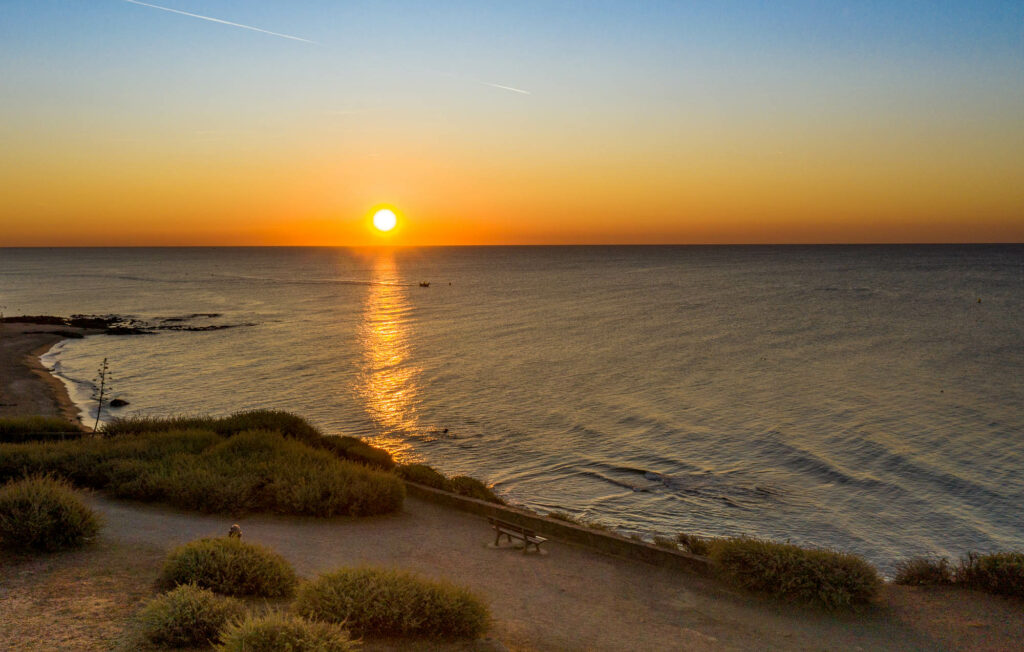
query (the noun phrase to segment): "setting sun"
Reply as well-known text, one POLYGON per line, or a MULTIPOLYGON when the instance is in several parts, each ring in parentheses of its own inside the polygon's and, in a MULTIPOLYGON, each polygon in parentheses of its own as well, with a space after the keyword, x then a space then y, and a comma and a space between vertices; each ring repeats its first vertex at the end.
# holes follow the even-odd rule
POLYGON ((375 228, 382 232, 388 232, 395 228, 397 222, 397 218, 394 212, 389 209, 381 209, 376 212, 373 217, 373 223, 375 228))

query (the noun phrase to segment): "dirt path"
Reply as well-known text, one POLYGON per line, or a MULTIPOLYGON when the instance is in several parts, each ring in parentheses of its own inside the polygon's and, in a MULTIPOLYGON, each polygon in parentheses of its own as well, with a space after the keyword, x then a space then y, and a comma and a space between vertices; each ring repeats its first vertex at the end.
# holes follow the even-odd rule
MULTIPOLYGON (((543 557, 506 548, 494 549, 486 520, 410 498, 402 514, 355 520, 254 516, 236 519, 243 529, 244 540, 269 546, 287 557, 306 578, 342 566, 369 564, 398 567, 466 585, 489 601, 495 621, 491 634, 511 649, 566 650, 877 649, 932 650, 947 648, 899 618, 895 609, 880 607, 867 614, 839 617, 767 603, 729 590, 713 580, 626 560, 551 541, 543 557)), ((224 535, 233 521, 227 517, 200 515, 94 496, 91 503, 106 516, 105 535, 121 546, 170 547, 199 537, 224 535)))

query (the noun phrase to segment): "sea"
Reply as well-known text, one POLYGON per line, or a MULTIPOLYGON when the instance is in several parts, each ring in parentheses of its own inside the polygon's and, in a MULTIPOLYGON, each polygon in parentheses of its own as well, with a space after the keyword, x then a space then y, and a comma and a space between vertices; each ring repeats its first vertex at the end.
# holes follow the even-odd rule
POLYGON ((66 339, 42 358, 65 381, 85 420, 96 417, 90 397, 101 361, 108 361, 115 396, 130 402, 113 415, 225 414, 244 409, 277 408, 300 414, 327 433, 357 435, 391 451, 397 459, 483 479, 508 501, 543 513, 559 511, 648 539, 682 532, 707 536, 747 535, 859 553, 887 572, 907 557, 1024 549, 1024 245, 890 246, 579 246, 573 247, 0 249, 0 312, 18 314, 118 314, 157 329, 157 334, 66 339))

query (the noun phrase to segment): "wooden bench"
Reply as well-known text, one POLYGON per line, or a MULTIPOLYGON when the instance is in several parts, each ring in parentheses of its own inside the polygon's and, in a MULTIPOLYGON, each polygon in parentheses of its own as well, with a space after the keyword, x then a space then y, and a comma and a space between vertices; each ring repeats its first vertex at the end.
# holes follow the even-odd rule
POLYGON ((527 528, 491 517, 488 517, 488 521, 495 531, 496 535, 494 546, 498 546, 501 537, 505 536, 511 544, 513 538, 520 540, 524 542, 523 553, 527 552, 531 544, 535 547, 538 553, 540 553, 540 545, 548 539, 539 536, 533 531, 527 528))

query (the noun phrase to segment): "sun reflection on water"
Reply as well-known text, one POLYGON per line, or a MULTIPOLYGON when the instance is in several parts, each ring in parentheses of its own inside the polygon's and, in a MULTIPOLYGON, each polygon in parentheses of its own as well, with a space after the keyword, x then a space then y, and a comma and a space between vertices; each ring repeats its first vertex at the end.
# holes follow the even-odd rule
POLYGON ((406 437, 419 431, 417 408, 419 367, 410 364, 410 319, 411 307, 407 294, 410 287, 402 285, 394 255, 390 252, 381 252, 374 260, 373 281, 367 294, 359 336, 363 357, 363 371, 360 377, 358 392, 368 413, 379 431, 374 443, 387 449, 399 460, 411 450, 406 437))

